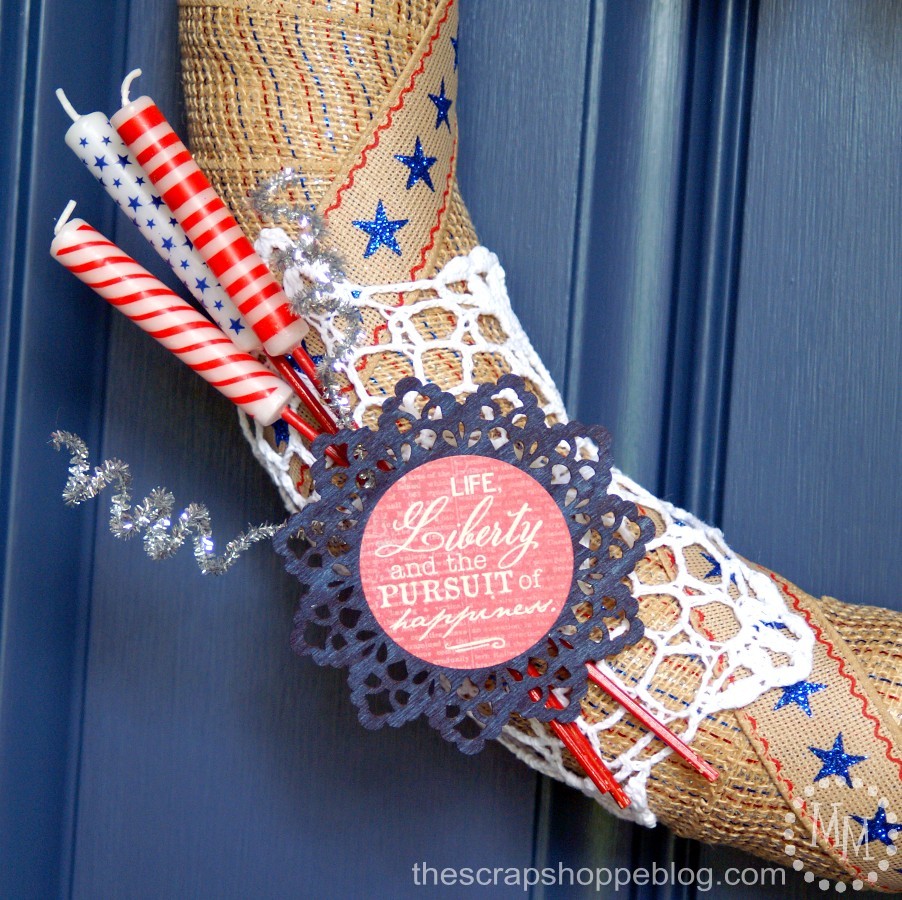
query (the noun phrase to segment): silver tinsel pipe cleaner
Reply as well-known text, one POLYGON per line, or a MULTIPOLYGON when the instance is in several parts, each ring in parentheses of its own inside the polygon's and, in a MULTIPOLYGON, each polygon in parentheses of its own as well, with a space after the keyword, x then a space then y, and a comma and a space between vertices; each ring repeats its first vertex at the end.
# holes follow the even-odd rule
POLYGON ((192 532, 195 559, 203 574, 218 575, 225 573, 245 550, 260 541, 271 539, 280 526, 264 524, 250 527, 228 543, 222 555, 216 555, 209 510, 203 504, 191 503, 173 520, 172 513, 176 502, 172 493, 162 488, 154 488, 143 501, 132 507, 131 490, 132 479, 129 464, 117 459, 105 460, 90 473, 88 445, 77 435, 64 431, 54 431, 51 436, 55 450, 67 448, 72 456, 68 480, 61 496, 68 506, 75 506, 95 497, 108 486, 116 490, 111 499, 110 529, 115 538, 126 539, 144 531, 144 548, 148 556, 155 560, 165 559, 175 554, 192 532))

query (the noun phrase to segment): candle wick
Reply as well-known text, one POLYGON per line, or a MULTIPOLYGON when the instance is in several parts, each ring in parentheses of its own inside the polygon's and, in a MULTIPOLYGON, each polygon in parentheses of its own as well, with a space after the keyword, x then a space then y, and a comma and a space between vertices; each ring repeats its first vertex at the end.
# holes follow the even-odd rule
POLYGON ((133 81, 142 74, 142 70, 138 67, 127 74, 121 86, 121 100, 123 108, 130 103, 129 94, 130 86, 133 81))
POLYGON ((81 117, 73 107, 62 88, 58 88, 55 93, 57 98, 62 106, 65 112, 69 115, 73 122, 78 121, 81 117))
POLYGON ((70 200, 64 209, 57 221, 54 228, 54 235, 58 234, 68 221, 76 205, 76 200, 70 200))

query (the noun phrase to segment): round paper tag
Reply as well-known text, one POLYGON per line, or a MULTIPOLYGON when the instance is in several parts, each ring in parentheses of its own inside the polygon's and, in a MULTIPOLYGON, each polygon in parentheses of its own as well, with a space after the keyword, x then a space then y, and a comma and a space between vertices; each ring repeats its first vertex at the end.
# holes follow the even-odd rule
POLYGON ((509 463, 479 455, 460 455, 429 461, 400 478, 378 502, 367 523, 360 549, 360 575, 366 601, 385 632, 404 649, 427 662, 450 668, 473 669, 489 667, 513 658, 540 641, 557 620, 571 587, 574 557, 569 530, 557 503, 536 480, 509 463))

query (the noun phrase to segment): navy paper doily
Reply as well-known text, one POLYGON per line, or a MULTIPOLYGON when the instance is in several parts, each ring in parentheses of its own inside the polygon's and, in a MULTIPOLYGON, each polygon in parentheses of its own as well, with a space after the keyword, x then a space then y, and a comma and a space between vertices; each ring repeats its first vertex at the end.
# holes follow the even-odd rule
POLYGON ((546 425, 544 414, 519 377, 507 375, 494 385, 483 385, 462 404, 435 386, 408 377, 397 384, 395 396, 386 401, 376 430, 362 429, 319 438, 314 445, 313 483, 321 498, 291 518, 274 538, 275 547, 302 588, 291 646, 322 665, 348 668, 352 699, 365 727, 398 726, 421 715, 465 753, 478 752, 487 740, 497 737, 513 711, 542 721, 576 719, 587 688, 585 662, 609 657, 642 638, 643 627, 625 579, 643 555, 653 529, 651 521, 639 515, 634 504, 606 491, 611 481, 610 437, 603 428, 575 423, 546 425), (466 670, 432 664, 405 650, 383 630, 367 603, 359 574, 360 546, 369 517, 379 500, 399 478, 430 461, 464 453, 501 460, 528 474, 553 497, 570 531, 574 561, 569 593, 551 630, 528 650, 492 667, 466 670), (347 442, 349 468, 329 464, 322 450, 329 444, 347 442), (551 689, 568 704, 561 711, 545 707, 551 689), (529 696, 538 688, 538 701, 529 696))

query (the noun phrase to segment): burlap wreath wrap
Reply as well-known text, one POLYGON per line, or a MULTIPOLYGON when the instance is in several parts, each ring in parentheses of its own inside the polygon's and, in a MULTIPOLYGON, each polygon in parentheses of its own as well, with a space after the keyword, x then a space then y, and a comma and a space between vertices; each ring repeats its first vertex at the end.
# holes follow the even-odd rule
MULTIPOLYGON (((303 171, 307 201, 320 206, 359 149, 360 137, 396 86, 405 68, 447 0, 253 2, 180 0, 184 84, 191 146, 199 162, 251 237, 264 227, 248 205, 248 192, 285 166, 303 171)), ((786 865, 795 858, 820 876, 869 882, 868 866, 853 856, 844 856, 829 833, 818 827, 812 843, 813 810, 798 778, 801 763, 816 764, 808 746, 828 747, 827 737, 818 740, 802 713, 783 724, 773 715, 784 691, 773 687, 747 707, 706 717, 692 740, 693 747, 721 770, 722 778, 710 785, 672 755, 655 764, 647 784, 648 807, 677 834, 739 848, 786 865), (787 842, 796 846, 793 858, 786 855, 787 842)), ((872 778, 891 809, 902 812, 902 740, 896 720, 902 709, 902 615, 882 609, 849 605, 827 598, 819 601, 773 575, 788 606, 805 618, 817 638, 809 682, 820 685, 848 747, 867 745, 872 778)), ((453 159, 446 208, 425 276, 477 245, 477 238, 453 176, 453 159)), ((637 571, 642 618, 651 628, 671 616, 667 596, 654 590, 674 578, 675 554, 665 543, 647 556, 637 571)), ((657 671, 654 689, 677 702, 689 702, 697 672, 685 657, 657 671)), ((604 731, 600 746, 606 758, 617 757, 645 732, 626 717, 617 728, 604 731)), ((399 378, 412 373, 395 359, 368 358, 366 375, 386 395, 399 378)), ((642 642, 610 662, 627 685, 646 669, 650 647, 642 642)), ((591 685, 582 715, 590 725, 613 714, 615 705, 591 685)), ((437 352, 425 371, 443 389, 455 386, 455 367, 445 352, 437 352)), ((502 352, 480 360, 474 376, 477 382, 491 382, 510 369, 502 352)), ((543 771, 561 778, 581 770, 565 752, 560 772, 524 746, 519 755, 543 771)), ((715 642, 730 632, 730 617, 713 613, 692 623, 715 642)), ((887 890, 902 888, 896 866, 889 865, 870 877, 887 890)), ((686 563, 695 576, 705 577, 706 561, 687 554, 686 563)), ((488 316, 480 325, 503 343, 502 324, 488 316)), ((664 519, 650 511, 661 537, 666 537, 664 519)), ((307 344, 313 354, 319 351, 315 338, 307 344)), ((813 693, 811 702, 824 704, 823 697, 813 693)), ((520 722, 524 734, 533 726, 520 722)))

